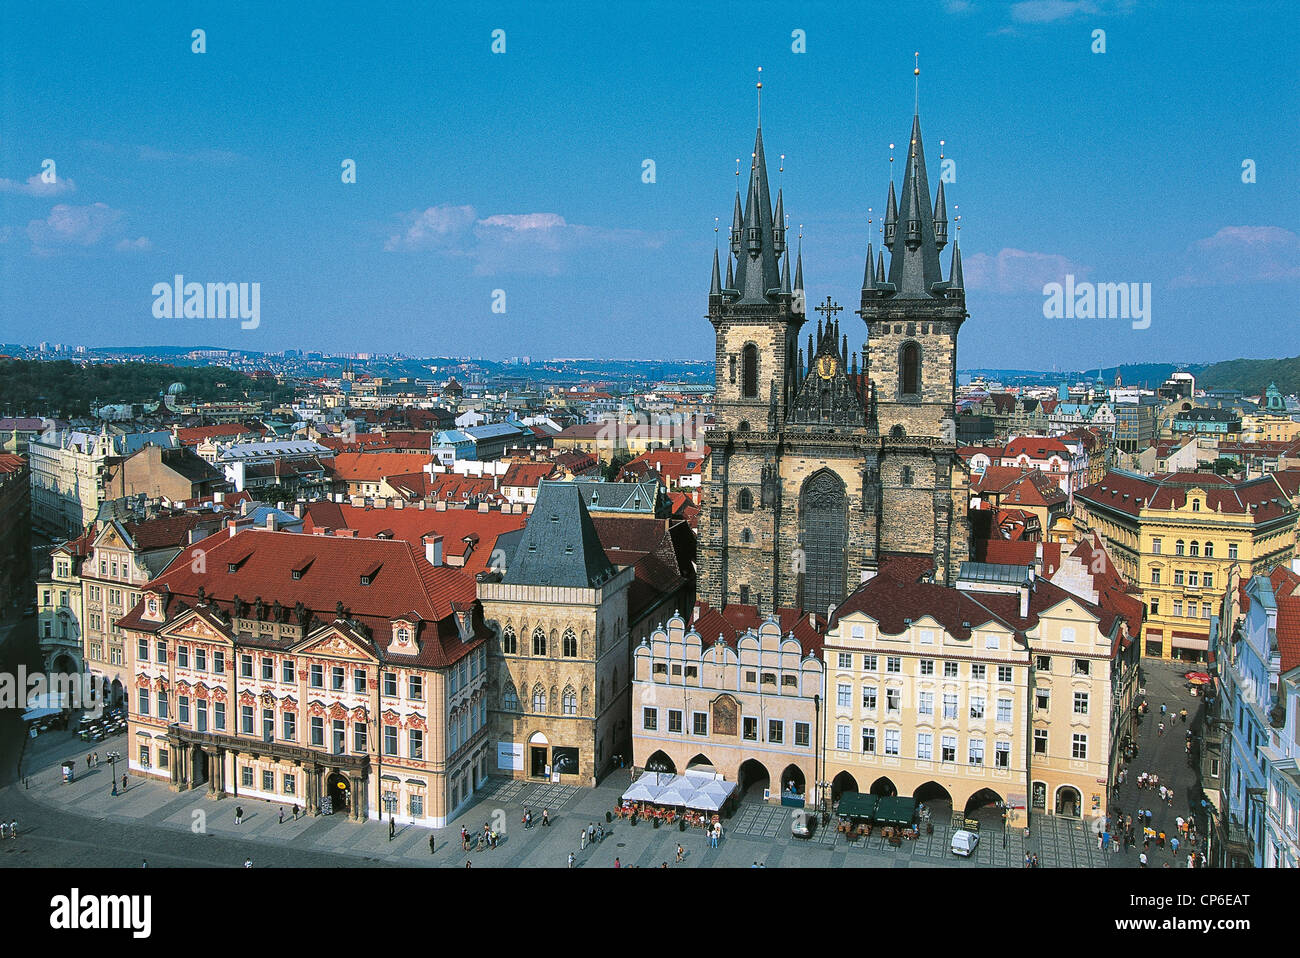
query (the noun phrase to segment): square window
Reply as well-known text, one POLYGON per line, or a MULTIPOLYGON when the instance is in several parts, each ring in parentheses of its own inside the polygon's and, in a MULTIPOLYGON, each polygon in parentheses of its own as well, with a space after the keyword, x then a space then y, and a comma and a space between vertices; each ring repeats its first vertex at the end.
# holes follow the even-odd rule
POLYGON ((866 711, 875 711, 877 707, 877 687, 871 686, 864 686, 862 692, 862 708, 866 711))
POLYGON ((901 657, 897 656, 887 656, 887 673, 901 673, 901 657))
POLYGON ((972 663, 971 668, 971 679, 974 681, 985 681, 987 673, 987 665, 980 663, 972 663))
POLYGON ((783 743, 784 722, 781 720, 769 720, 768 731, 768 742, 778 744, 783 743))
POLYGON ((838 655, 838 668, 847 670, 852 668, 852 653, 840 652, 838 655))
MULTIPOLYGON (((876 729, 873 727, 865 727, 861 729, 862 752, 868 754, 874 754, 876 750, 876 729)), ((845 735, 846 743, 844 747, 847 750, 847 734, 845 735)), ((847 730, 847 726, 843 727, 847 730)))
POLYGON ((958 662, 944 661, 943 676, 946 678, 956 678, 958 675, 958 662))
POLYGON ((846 751, 849 749, 850 735, 850 726, 846 724, 840 724, 836 726, 836 749, 840 751, 846 751))
POLYGON ((795 740, 794 744, 799 747, 808 747, 810 743, 810 733, 811 727, 809 723, 805 722, 795 722, 795 740))
POLYGON ((1006 684, 1013 682, 1013 670, 1011 666, 999 665, 998 668, 997 679, 999 683, 1006 684))
POLYGON ((657 720, 658 712, 657 708, 645 707, 643 710, 643 729, 652 731, 657 729, 657 720))
POLYGON ((1048 733, 1046 729, 1035 729, 1033 733, 1033 744, 1034 754, 1047 755, 1048 737, 1048 733))
POLYGON ((683 717, 682 711, 670 709, 668 713, 668 732, 681 733, 683 727, 682 723, 683 717))
POLYGON ((935 671, 934 668, 934 660, 930 659, 921 659, 920 661, 919 674, 923 676, 933 676, 935 671))
POLYGON ((900 737, 901 733, 899 729, 886 729, 884 737, 884 754, 887 756, 898 756, 900 752, 900 737))
POLYGON ((742 738, 748 741, 758 741, 758 719, 755 717, 744 717, 742 721, 742 738))

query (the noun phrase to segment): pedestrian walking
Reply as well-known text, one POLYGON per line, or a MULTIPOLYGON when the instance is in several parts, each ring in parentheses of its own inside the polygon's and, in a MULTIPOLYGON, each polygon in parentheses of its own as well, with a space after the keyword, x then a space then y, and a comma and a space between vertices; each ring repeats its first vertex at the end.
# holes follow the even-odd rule
POLYGON ((299 806, 295 803, 292 808, 292 817, 295 821, 298 819, 300 812, 299 806))
POLYGON ((594 845, 596 831, 594 823, 589 823, 588 830, 588 843, 594 845))
POLYGON ((587 832, 584 828, 580 833, 580 850, 585 850, 587 842, 587 832))
POLYGON ((1172 788, 1168 788, 1166 794, 1167 804, 1172 808, 1174 797, 1174 791, 1172 788))
POLYGON ((575 854, 571 851, 568 856, 568 867, 573 869, 575 862, 576 858, 575 854))
POLYGON ((1162 830, 1158 832, 1158 847, 1163 848, 1165 847, 1166 833, 1162 830))
POLYGON ((147 859, 142 859, 142 868, 147 868, 148 864, 147 859))
POLYGON ((99 763, 99 759, 97 751, 93 753, 93 763, 94 767, 98 767, 99 763))
POLYGON ((1158 737, 1162 737, 1165 729, 1165 726, 1163 722, 1158 724, 1158 737))
POLYGON ((1145 852, 1142 852, 1139 857, 1139 868, 1147 868, 1147 856, 1145 852))
POLYGON ((17 835, 17 826, 18 824, 16 819, 11 819, 9 826, 9 837, 12 839, 16 839, 17 835))
POLYGON ((235 810, 235 824, 238 825, 242 824, 243 815, 243 811, 242 806, 237 806, 235 810))
POLYGON ((1176 836, 1170 836, 1170 843, 1171 853, 1176 856, 1178 853, 1180 842, 1179 838, 1176 836))
POLYGON ((246 858, 243 865, 244 869, 251 869, 253 866, 251 858, 246 858))
POLYGON ((1031 866, 1031 856, 1028 850, 1025 854, 1024 868, 1029 869, 1031 866))
POLYGON ((1167 791, 1167 787, 1162 784, 1159 788, 1159 792, 1161 800, 1164 801, 1166 796, 1167 791))
POLYGON ((472 861, 468 859, 467 858, 465 865, 467 869, 472 867, 472 861))
POLYGON ((7 837, 7 823, 0 819, 0 839, 7 837))
POLYGON ((621 867, 621 863, 620 858, 616 856, 613 867, 617 869, 621 867))
POLYGON ((549 810, 544 808, 542 818, 542 825, 545 827, 550 825, 549 814, 549 810))
POLYGON ((283 825, 285 813, 283 807, 279 807, 279 824, 283 825))
POLYGON ((463 850, 468 851, 469 849, 469 838, 467 830, 463 825, 461 830, 462 846, 463 850))
POLYGON ((394 819, 390 815, 389 828, 389 834, 388 839, 391 843, 395 835, 395 823, 394 819))
MULTIPOLYGON (((1183 723, 1186 724, 1187 720, 1188 713, 1186 708, 1180 709, 1180 717, 1183 723)), ((1190 729, 1189 734, 1190 736, 1190 729)))
POLYGON ((86 765, 87 769, 90 769, 92 761, 92 757, 90 753, 86 754, 86 765))
POLYGON ((128 779, 126 774, 123 774, 121 782, 121 787, 123 791, 127 791, 127 783, 128 779))
POLYGON ((675 863, 682 863, 684 855, 684 851, 682 845, 678 844, 676 848, 676 856, 675 863))
POLYGON ((1165 716, 1167 709, 1166 704, 1162 703, 1160 709, 1160 713, 1162 717, 1165 716))
POLYGON ((430 833, 429 840, 429 846, 430 854, 434 854, 435 850, 435 835, 430 833))

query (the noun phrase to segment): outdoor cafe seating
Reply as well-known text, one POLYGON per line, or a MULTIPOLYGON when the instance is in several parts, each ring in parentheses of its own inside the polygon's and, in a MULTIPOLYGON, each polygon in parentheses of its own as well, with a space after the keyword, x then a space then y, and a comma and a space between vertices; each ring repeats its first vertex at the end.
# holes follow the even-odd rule
POLYGON ((879 835, 896 848, 904 840, 914 840, 920 832, 914 825, 916 804, 914 799, 908 797, 865 795, 853 791, 841 794, 836 810, 838 820, 836 831, 854 840, 871 836, 874 828, 879 828, 879 835))

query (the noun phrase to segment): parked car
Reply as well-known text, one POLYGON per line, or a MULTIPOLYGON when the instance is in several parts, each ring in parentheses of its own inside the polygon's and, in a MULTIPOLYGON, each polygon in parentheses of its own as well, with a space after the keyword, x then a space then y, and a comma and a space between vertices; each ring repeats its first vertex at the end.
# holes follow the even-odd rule
POLYGON ((965 857, 969 857, 973 853, 979 842, 979 837, 976 833, 965 830, 958 830, 953 834, 951 844, 951 853, 965 857))
POLYGON ((802 810, 796 810, 792 816, 791 833, 794 837, 807 839, 811 837, 816 827, 816 817, 814 813, 802 810))

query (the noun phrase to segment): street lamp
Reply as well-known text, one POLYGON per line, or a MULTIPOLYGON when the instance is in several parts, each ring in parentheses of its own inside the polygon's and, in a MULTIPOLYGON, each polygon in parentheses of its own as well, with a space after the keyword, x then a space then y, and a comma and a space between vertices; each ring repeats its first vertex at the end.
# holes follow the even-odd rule
POLYGON ((998 808, 1001 811, 1003 828, 1002 833, 1004 850, 1008 848, 1008 835, 1007 831, 1008 825, 1008 819, 1010 808, 1005 802, 1000 801, 996 803, 998 808))
POLYGON ((114 750, 108 752, 106 756, 111 763, 112 787, 115 795, 117 788, 116 765, 116 761, 120 759, 121 755, 118 751, 114 750))

